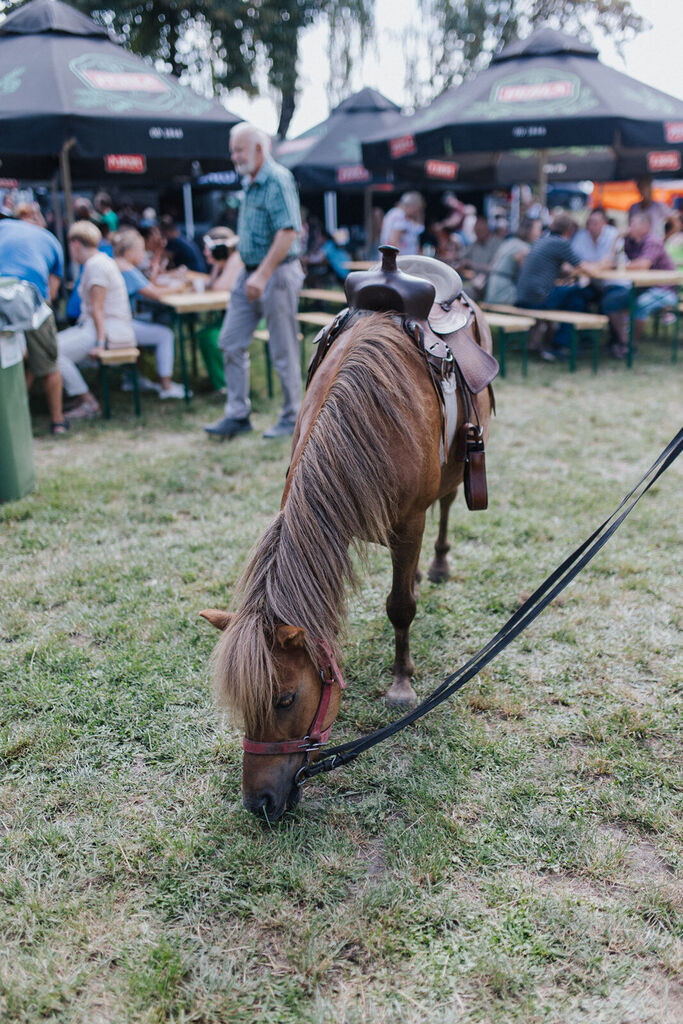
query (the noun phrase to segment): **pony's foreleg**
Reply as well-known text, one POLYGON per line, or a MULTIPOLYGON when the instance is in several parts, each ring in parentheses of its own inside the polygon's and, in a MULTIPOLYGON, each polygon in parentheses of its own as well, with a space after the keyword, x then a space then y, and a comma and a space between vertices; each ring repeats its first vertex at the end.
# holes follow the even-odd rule
POLYGON ((422 512, 396 533, 391 549, 393 572, 392 588, 386 603, 387 614, 394 628, 395 638, 395 659, 393 667, 393 683, 386 696, 387 703, 394 706, 412 706, 418 699, 410 681, 415 669, 409 648, 409 633, 416 609, 415 580, 426 516, 422 512))
POLYGON ((445 582, 449 577, 449 564, 446 556, 451 547, 447 539, 449 511, 455 497, 456 490, 440 498, 440 516, 438 536, 435 545, 435 555, 428 571, 429 580, 436 583, 445 582))

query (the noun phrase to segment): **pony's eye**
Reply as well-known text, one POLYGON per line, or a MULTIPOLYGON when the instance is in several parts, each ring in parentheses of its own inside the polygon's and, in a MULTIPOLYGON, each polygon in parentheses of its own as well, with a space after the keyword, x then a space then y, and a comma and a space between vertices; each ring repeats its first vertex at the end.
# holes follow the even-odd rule
POLYGON ((282 694, 275 700, 274 704, 277 709, 285 709, 291 706, 295 700, 296 694, 295 692, 282 694))

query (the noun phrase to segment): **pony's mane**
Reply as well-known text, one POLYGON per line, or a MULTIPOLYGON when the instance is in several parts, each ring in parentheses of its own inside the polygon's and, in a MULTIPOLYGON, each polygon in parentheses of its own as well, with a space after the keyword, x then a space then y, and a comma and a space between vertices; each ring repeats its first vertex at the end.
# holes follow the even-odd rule
POLYGON ((339 643, 346 616, 345 587, 357 583, 351 554, 354 549, 363 555, 367 541, 387 543, 391 532, 392 514, 399 498, 396 457, 391 455, 391 437, 402 433, 402 459, 414 459, 425 439, 414 436, 409 425, 416 420, 411 412, 416 398, 411 382, 416 375, 407 372, 406 360, 418 364, 421 358, 399 325, 383 314, 365 317, 351 328, 348 349, 316 418, 298 462, 292 468, 293 477, 286 503, 253 549, 246 568, 236 588, 233 603, 236 612, 217 645, 214 662, 215 696, 251 734, 270 719, 275 677, 273 650, 275 626, 287 624, 305 628, 308 651, 315 658, 314 639, 325 638, 339 658, 339 643))

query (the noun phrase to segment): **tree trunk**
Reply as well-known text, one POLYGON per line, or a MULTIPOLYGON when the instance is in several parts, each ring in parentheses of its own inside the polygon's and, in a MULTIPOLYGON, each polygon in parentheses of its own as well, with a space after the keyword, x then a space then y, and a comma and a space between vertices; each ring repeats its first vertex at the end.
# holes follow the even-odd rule
POLYGON ((294 90, 288 90, 281 93, 280 112, 279 125, 278 123, 277 134, 280 139, 284 139, 286 135, 294 113, 296 104, 294 90))

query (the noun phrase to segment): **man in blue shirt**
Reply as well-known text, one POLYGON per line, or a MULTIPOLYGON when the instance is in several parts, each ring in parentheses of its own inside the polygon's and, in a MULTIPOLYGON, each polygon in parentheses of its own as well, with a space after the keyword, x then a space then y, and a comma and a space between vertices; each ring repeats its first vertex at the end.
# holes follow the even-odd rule
POLYGON ((283 405, 279 420, 263 434, 269 438, 292 434, 300 406, 302 390, 297 329, 298 295, 304 276, 300 261, 299 235, 301 231, 299 199, 293 175, 270 157, 270 141, 264 132, 247 123, 240 123, 231 130, 230 154, 236 169, 243 178, 245 191, 238 219, 238 250, 245 265, 234 285, 219 341, 223 351, 227 396, 223 419, 204 429, 210 435, 227 439, 251 430, 249 392, 249 349, 254 331, 260 319, 265 316, 268 325, 270 353, 281 383, 283 405))
POLYGON ((599 263, 605 261, 605 266, 612 261, 618 234, 617 228, 608 224, 605 210, 598 206, 589 213, 585 228, 578 230, 571 240, 571 247, 575 254, 582 262, 599 263))
MULTIPOLYGON (((57 240, 44 226, 42 216, 32 203, 22 203, 17 207, 15 220, 7 219, 0 220, 0 276, 15 277, 34 285, 44 300, 49 303, 55 300, 64 271, 62 247, 57 240)), ((30 387, 36 377, 42 380, 51 419, 51 432, 56 435, 65 434, 68 425, 64 420, 62 406, 62 378, 57 366, 57 332, 54 316, 52 311, 35 330, 25 331, 27 355, 26 386, 30 387)))

